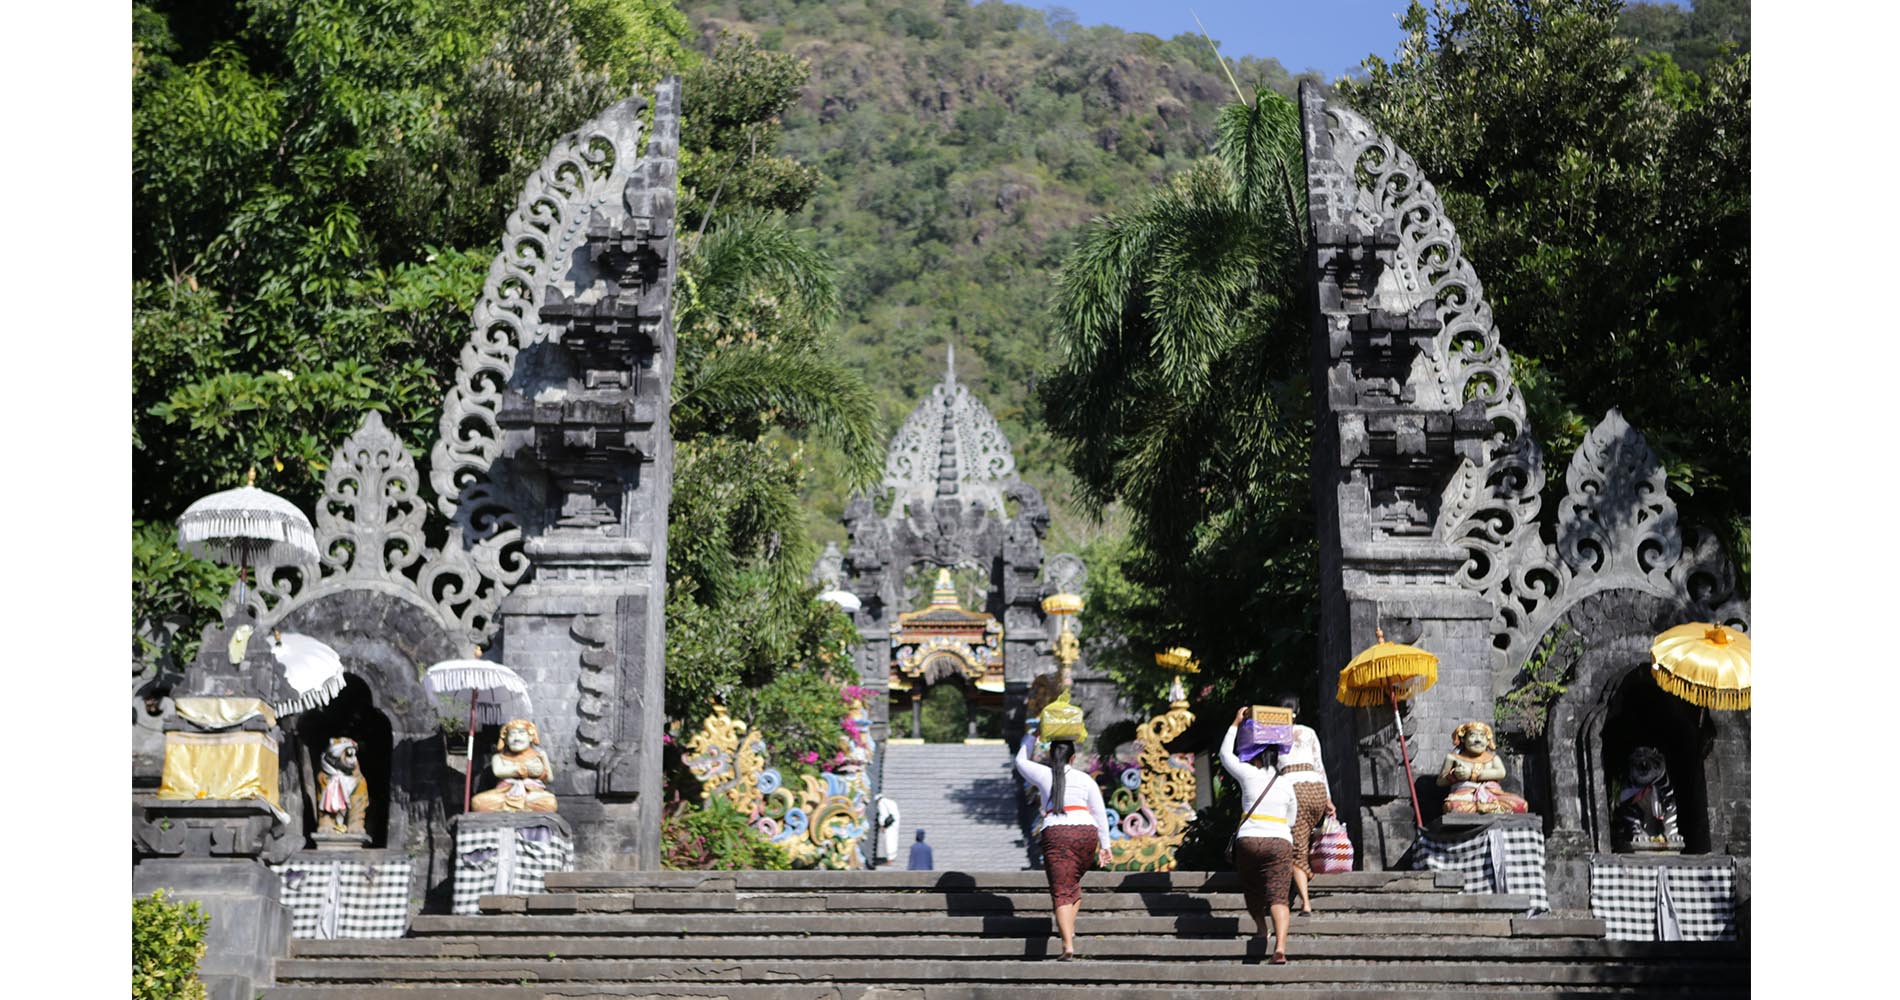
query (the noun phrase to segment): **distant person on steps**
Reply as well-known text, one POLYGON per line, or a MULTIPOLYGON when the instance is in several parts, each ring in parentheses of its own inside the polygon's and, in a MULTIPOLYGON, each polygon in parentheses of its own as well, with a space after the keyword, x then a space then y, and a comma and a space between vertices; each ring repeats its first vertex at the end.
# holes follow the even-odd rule
POLYGON ((1276 745, 1249 741, 1235 749, 1240 726, 1249 711, 1243 707, 1226 733, 1218 753, 1224 768, 1241 786, 1242 813, 1235 841, 1234 862, 1246 902, 1256 928, 1255 936, 1264 941, 1267 936, 1267 913, 1270 909, 1275 949, 1269 964, 1286 964, 1285 952, 1290 918, 1288 898, 1292 872, 1292 819, 1297 815, 1298 805, 1293 783, 1278 780, 1276 745))
POLYGON ((1074 928, 1081 898, 1080 877, 1091 867, 1108 865, 1111 860, 1105 805, 1093 776, 1069 766, 1074 754, 1073 741, 1053 741, 1050 746, 1048 766, 1031 760, 1032 733, 1023 737, 1015 759, 1016 770, 1041 793, 1040 842, 1057 925, 1062 941, 1061 961, 1074 960, 1074 928))
POLYGON ((879 828, 876 840, 876 851, 879 864, 886 866, 893 864, 899 843, 901 816, 900 811, 894 800, 880 795, 877 799, 877 816, 879 828))
POLYGON ((925 830, 920 828, 916 832, 915 841, 910 849, 908 860, 907 869, 915 871, 929 871, 934 870, 933 848, 925 842, 925 830))

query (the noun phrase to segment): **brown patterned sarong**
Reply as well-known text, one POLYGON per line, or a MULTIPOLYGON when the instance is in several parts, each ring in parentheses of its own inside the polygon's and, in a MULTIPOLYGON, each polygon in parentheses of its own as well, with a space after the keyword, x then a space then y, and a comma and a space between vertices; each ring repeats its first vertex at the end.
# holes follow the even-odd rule
POLYGON ((1284 840, 1268 837, 1244 837, 1237 840, 1234 861, 1250 914, 1262 919, 1270 905, 1287 905, 1292 874, 1292 845, 1284 840))
POLYGON ((1098 848, 1098 838, 1095 826, 1071 825, 1046 826, 1041 834, 1044 868, 1055 907, 1080 902, 1080 877, 1094 866, 1098 848))
POLYGON ((1302 782, 1293 786, 1298 807, 1297 815, 1290 827, 1293 843, 1292 866, 1310 878, 1313 874, 1310 865, 1311 831, 1324 819, 1329 798, 1325 784, 1310 782, 1302 782))

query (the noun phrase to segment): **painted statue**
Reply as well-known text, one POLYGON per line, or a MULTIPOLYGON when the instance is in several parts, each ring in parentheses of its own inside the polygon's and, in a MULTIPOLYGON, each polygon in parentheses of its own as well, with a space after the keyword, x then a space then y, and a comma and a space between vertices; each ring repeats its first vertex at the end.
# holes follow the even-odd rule
POLYGON ((1632 750, 1628 762, 1624 786, 1619 794, 1613 821, 1615 849, 1619 851, 1673 851, 1682 849, 1684 842, 1679 830, 1676 799, 1669 779, 1663 754, 1654 747, 1642 746, 1632 750))
POLYGON ((365 833, 365 821, 370 795, 359 765, 357 740, 347 737, 334 737, 330 741, 320 761, 320 772, 317 776, 318 796, 318 833, 365 833))
POLYGON ((1454 730, 1453 739, 1456 749, 1447 756, 1445 764, 1437 779, 1437 785, 1448 788, 1443 808, 1445 813, 1482 814, 1525 813, 1529 808, 1522 797, 1504 791, 1499 783, 1508 774, 1503 763, 1494 752, 1495 740, 1492 729, 1488 724, 1473 720, 1460 725, 1454 730))
POLYGON ((490 768, 498 782, 496 787, 474 795, 471 801, 471 810, 476 812, 557 812, 557 797, 547 790, 546 781, 551 778, 552 769, 547 756, 539 747, 538 729, 530 721, 518 719, 508 722, 502 729, 496 753, 491 759, 490 768))

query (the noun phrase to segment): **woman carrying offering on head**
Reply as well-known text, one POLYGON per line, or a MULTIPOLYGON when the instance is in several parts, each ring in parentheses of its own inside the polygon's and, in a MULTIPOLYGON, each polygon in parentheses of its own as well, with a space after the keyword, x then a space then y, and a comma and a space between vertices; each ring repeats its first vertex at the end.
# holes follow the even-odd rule
POLYGON ((1235 746, 1248 710, 1242 707, 1224 736, 1219 755, 1225 769, 1241 786, 1242 815, 1236 835, 1234 861, 1248 908, 1256 926, 1256 938, 1267 939, 1267 914, 1270 907, 1275 947, 1270 964, 1286 964, 1285 952, 1290 916, 1287 896, 1293 869, 1292 821, 1299 807, 1292 782, 1278 780, 1276 746, 1249 740, 1235 746))
POLYGON ((1075 750, 1073 741, 1061 740, 1050 742, 1048 766, 1031 759, 1033 732, 1023 737, 1014 761, 1017 771, 1040 793, 1040 844, 1063 950, 1060 961, 1074 959, 1074 928, 1081 897, 1080 878, 1090 867, 1110 864, 1109 839, 1105 807, 1099 788, 1091 775, 1069 766, 1075 750))
POLYGON ((1298 723, 1299 699, 1291 694, 1277 699, 1276 705, 1294 712, 1293 741, 1289 749, 1280 755, 1278 762, 1279 771, 1292 786, 1297 803, 1297 814, 1292 825, 1292 851, 1293 881, 1300 900, 1300 915, 1312 915, 1308 881, 1312 875, 1310 856, 1312 831, 1324 817, 1335 814, 1316 733, 1309 727, 1298 723))

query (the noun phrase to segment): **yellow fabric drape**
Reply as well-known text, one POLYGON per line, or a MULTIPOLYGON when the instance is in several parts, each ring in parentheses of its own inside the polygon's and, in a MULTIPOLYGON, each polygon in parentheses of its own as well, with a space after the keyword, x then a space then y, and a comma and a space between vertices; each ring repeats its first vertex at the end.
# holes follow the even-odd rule
POLYGON ((278 741, 267 732, 237 731, 213 733, 174 732, 166 733, 165 755, 157 798, 173 800, 213 799, 217 800, 262 799, 279 810, 279 764, 278 741))
POLYGON ((276 714, 264 700, 255 698, 219 697, 189 697, 174 699, 174 711, 178 716, 207 729, 219 729, 235 727, 253 717, 262 717, 273 726, 277 724, 276 714))

